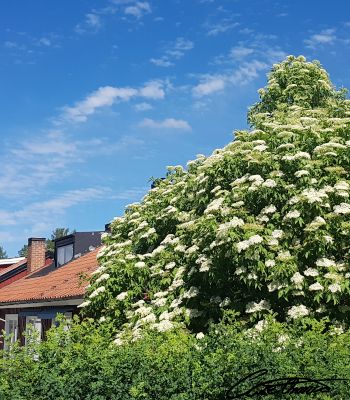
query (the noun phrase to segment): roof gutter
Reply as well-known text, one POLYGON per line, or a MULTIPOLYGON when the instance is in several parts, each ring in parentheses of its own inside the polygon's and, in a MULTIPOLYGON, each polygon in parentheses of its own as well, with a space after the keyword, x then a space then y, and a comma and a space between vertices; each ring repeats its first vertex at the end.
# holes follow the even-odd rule
POLYGON ((0 303, 0 309, 22 308, 44 307, 61 306, 76 306, 80 305, 83 301, 83 297, 79 297, 81 298, 67 299, 57 300, 38 302, 27 302, 23 303, 17 302, 0 303))

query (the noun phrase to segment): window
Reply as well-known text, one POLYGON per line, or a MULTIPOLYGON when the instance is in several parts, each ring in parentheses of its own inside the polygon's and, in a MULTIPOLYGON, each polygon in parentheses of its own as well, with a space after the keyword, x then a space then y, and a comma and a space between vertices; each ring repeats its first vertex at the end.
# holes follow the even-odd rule
MULTIPOLYGON (((41 319, 36 316, 27 316, 26 319, 26 329, 27 331, 32 329, 37 331, 37 340, 39 341, 41 340, 42 328, 41 319)), ((29 344, 29 340, 32 339, 27 335, 25 341, 26 339, 26 344, 29 344)))
MULTIPOLYGON (((72 321, 72 312, 64 312, 63 314, 66 319, 67 323, 67 324, 64 325, 64 330, 68 330, 69 328, 69 326, 72 321)), ((57 322, 56 318, 53 318, 52 321, 52 326, 54 326, 58 327, 59 325, 58 320, 57 322)))
POLYGON ((57 266, 60 266, 65 264, 70 261, 73 257, 73 244, 68 244, 70 245, 62 246, 57 248, 57 266))
POLYGON ((5 345, 5 349, 9 349, 8 348, 9 343, 10 345, 16 342, 18 337, 18 315, 16 314, 6 314, 5 317, 5 330, 6 336, 10 336, 10 338, 5 345))

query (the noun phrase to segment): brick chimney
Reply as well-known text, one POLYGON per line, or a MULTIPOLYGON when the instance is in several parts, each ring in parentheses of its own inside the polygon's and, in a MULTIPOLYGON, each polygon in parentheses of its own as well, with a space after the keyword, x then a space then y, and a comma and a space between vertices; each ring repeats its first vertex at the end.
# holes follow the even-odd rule
POLYGON ((33 272, 39 269, 44 266, 45 262, 46 242, 46 238, 29 238, 28 241, 27 267, 29 273, 33 272))

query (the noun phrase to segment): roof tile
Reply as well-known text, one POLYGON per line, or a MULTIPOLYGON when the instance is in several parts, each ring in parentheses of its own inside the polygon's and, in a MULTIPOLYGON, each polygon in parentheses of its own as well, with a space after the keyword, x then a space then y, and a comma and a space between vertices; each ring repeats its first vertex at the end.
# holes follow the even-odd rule
POLYGON ((88 283, 86 279, 90 276, 93 271, 97 269, 98 265, 96 258, 98 249, 93 251, 58 268, 55 267, 53 263, 38 270, 0 289, 0 303, 16 303, 58 299, 82 297, 85 292, 85 288, 88 283))

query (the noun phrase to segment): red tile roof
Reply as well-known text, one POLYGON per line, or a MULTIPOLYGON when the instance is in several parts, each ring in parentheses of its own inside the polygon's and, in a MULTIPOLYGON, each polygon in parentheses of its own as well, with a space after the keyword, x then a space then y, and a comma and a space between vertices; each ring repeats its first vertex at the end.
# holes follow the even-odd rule
POLYGON ((26 264, 27 260, 26 258, 20 261, 15 264, 13 264, 7 267, 3 268, 0 269, 0 276, 1 276, 10 271, 11 271, 24 264, 26 264))
POLYGON ((96 257, 98 249, 93 251, 58 268, 55 267, 53 263, 38 270, 0 289, 0 303, 11 303, 36 302, 46 300, 78 298, 83 297, 87 284, 86 277, 89 277, 94 270, 98 268, 96 257))

